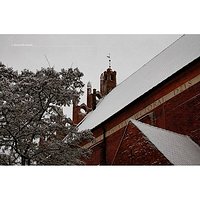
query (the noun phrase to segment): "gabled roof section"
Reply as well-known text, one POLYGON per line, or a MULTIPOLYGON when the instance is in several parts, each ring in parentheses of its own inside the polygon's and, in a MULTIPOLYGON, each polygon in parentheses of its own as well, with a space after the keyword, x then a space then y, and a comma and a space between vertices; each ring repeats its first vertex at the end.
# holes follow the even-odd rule
POLYGON ((169 77, 200 56, 200 35, 184 35, 181 37, 172 44, 151 60, 121 83, 110 92, 99 104, 95 110, 88 114, 80 124, 79 127, 80 130, 88 129, 92 129, 100 124, 125 107, 132 102, 169 77))
POLYGON ((195 142, 190 139, 190 137, 173 132, 169 131, 146 124, 136 120, 129 120, 151 141, 157 148, 172 164, 177 165, 199 165, 200 163, 200 147, 195 142))

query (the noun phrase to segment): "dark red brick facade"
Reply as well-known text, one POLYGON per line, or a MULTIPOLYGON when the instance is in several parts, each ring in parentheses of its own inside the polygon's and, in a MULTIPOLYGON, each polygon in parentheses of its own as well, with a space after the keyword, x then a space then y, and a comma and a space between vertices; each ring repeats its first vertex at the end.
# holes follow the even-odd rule
POLYGON ((119 144, 119 148, 117 149, 116 154, 113 160, 112 165, 150 165, 148 164, 155 165, 167 165, 171 164, 161 152, 157 150, 157 149, 140 131, 131 123, 129 123, 126 131, 125 131, 119 144))
POLYGON ((173 92, 175 96, 151 110, 137 120, 154 125, 155 126, 176 132, 182 134, 190 136, 199 146, 200 144, 200 81, 192 85, 191 80, 200 75, 200 57, 151 90, 104 122, 92 130, 97 140, 101 135, 101 139, 96 144, 92 146, 93 153, 90 159, 86 161, 88 165, 96 165, 100 164, 107 165, 145 165, 162 164, 164 165, 171 164, 160 152, 137 128, 132 125, 127 125, 108 136, 106 135, 108 131, 141 110, 171 92, 173 92))

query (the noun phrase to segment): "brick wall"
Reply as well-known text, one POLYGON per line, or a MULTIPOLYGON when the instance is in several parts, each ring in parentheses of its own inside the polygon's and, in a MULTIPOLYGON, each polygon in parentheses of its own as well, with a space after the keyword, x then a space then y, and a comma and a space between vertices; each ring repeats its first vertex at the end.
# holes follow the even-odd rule
MULTIPOLYGON (((196 143, 200 145, 200 93, 199 95, 200 87, 200 83, 197 83, 156 108, 143 116, 139 120, 153 125, 162 128, 190 136, 196 143)), ((106 138, 106 140, 93 148, 93 154, 88 164, 97 164, 105 158, 106 164, 147 164, 170 164, 155 147, 150 144, 148 140, 139 132, 128 126, 128 132, 123 128, 106 138), (124 135, 126 131, 126 136, 124 135)), ((190 64, 181 71, 161 84, 132 103, 99 126, 92 130, 95 136, 100 136, 104 132, 109 130, 130 117, 156 100, 167 94, 186 82, 200 74, 200 59, 198 59, 190 64)))
POLYGON ((169 165, 171 164, 155 146, 139 131, 136 127, 131 124, 129 124, 127 129, 124 135, 123 136, 122 141, 119 148, 115 158, 114 159, 113 165, 169 165))

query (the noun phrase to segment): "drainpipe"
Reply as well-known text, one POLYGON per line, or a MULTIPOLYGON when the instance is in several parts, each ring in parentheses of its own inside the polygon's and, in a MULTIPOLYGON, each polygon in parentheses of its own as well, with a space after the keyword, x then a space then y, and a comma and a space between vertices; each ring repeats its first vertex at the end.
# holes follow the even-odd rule
POLYGON ((96 108, 96 89, 93 89, 92 102, 92 110, 95 110, 96 108))
POLYGON ((103 165, 107 165, 107 158, 106 153, 107 155, 106 141, 106 130, 104 126, 102 128, 103 132, 103 136, 102 151, 102 160, 101 164, 103 165))

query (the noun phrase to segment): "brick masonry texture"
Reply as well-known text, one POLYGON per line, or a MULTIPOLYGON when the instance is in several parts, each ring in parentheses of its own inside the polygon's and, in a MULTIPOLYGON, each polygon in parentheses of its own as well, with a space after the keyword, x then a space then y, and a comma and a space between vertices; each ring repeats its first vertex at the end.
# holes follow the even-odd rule
MULTIPOLYGON (((126 165, 164 165, 171 164, 141 132, 133 126, 128 125, 128 126, 122 128, 103 140, 96 146, 92 147, 93 151, 91 158, 86 162, 89 164, 126 165)), ((171 99, 162 104, 140 118, 139 120, 146 123, 182 134, 187 135, 199 145, 200 145, 200 82, 181 92, 183 93, 178 94, 171 99)), ((185 83, 200 74, 200 59, 193 62, 161 84, 157 86, 147 93, 135 101, 95 128, 92 131, 96 137, 109 130, 152 103, 185 83)))

